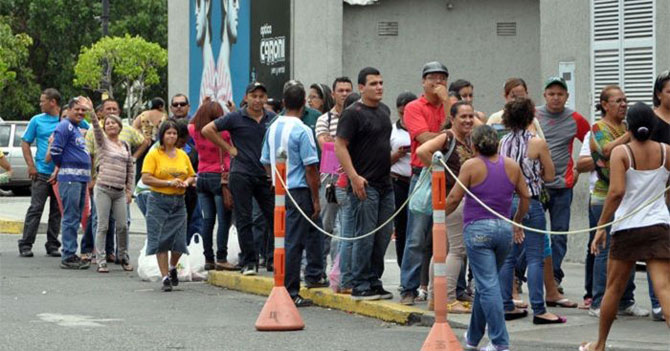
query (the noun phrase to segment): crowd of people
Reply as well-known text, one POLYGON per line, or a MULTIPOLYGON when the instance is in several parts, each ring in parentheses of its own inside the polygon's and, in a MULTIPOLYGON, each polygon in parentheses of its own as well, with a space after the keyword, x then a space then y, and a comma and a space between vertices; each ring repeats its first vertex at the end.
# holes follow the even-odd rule
POLYGON ((450 313, 472 313, 471 323, 465 337, 467 350, 476 350, 488 327, 489 350, 508 350, 509 340, 504 321, 525 318, 531 306, 534 324, 566 323, 567 318, 547 311, 547 307, 582 308, 600 319, 599 341, 581 346, 583 350, 602 350, 616 313, 640 317, 651 314, 634 301, 634 262, 646 260, 653 319, 670 321, 670 215, 663 196, 630 217, 626 216, 665 189, 670 173, 670 71, 659 75, 653 88, 654 109, 640 102, 629 108, 624 90, 616 85, 604 87, 597 106, 603 117, 592 125, 579 113, 566 106, 569 87, 561 77, 550 77, 543 86, 544 105, 535 107, 523 78, 509 78, 503 86, 504 108, 488 117, 473 105, 473 84, 461 78, 448 85, 449 70, 439 62, 428 62, 421 69, 422 95, 405 92, 396 97, 397 121, 392 122, 391 109, 382 102, 385 87, 381 71, 369 66, 360 71, 354 84, 348 76, 335 79, 331 86, 315 83, 306 88, 300 81, 286 81, 281 99, 271 99, 263 82, 249 83, 239 108, 204 97, 191 117, 188 98, 180 93, 171 98, 169 118, 163 99, 155 98, 130 124, 122 123, 119 102, 106 98, 96 110, 88 97, 75 97, 61 108, 61 96, 56 89, 46 89, 40 97, 41 114, 32 117, 21 143, 32 183, 32 195, 19 248, 20 257, 31 257, 38 226, 47 198, 51 202, 46 247, 47 255, 61 257, 62 269, 85 269, 94 263, 100 273, 109 273, 112 261, 127 271, 133 270, 128 252, 129 205, 134 199, 147 221, 147 255, 155 254, 160 268, 162 289, 168 292, 179 283, 176 266, 193 233, 201 233, 207 270, 239 270, 242 275, 256 275, 260 266, 273 272, 274 174, 278 158, 285 157, 287 167, 286 188, 293 200, 286 200, 286 286, 297 307, 309 306, 311 301, 299 295, 301 277, 307 288, 328 287, 327 266, 340 272, 336 290, 356 300, 392 299, 394 294, 383 287, 384 254, 393 236, 400 270, 400 303, 408 305, 427 299, 429 309, 435 308, 432 284, 432 216, 404 209, 392 217, 419 184, 421 171, 432 164, 432 154, 439 150, 458 180, 447 173, 447 308, 450 313), (569 230, 573 191, 579 173, 590 173, 589 217, 592 228, 619 219, 614 225, 591 232, 586 255, 585 295, 581 305, 565 298, 561 285, 566 276, 562 266, 567 250, 567 236, 545 234, 569 230), (237 230, 241 254, 237 265, 228 261, 228 234, 233 223, 237 230), (528 231, 504 221, 473 199, 472 195, 506 218, 537 231, 528 231), (320 234, 310 221, 336 236, 358 240, 335 240, 320 234), (577 163, 571 155, 575 138, 583 144, 577 163), (77 231, 80 223, 86 227, 78 255, 77 231), (529 304, 519 298, 523 282, 527 282, 529 304), (324 167, 325 162, 338 164, 334 171, 324 167), (32 143, 38 144, 34 158, 30 150, 32 143))

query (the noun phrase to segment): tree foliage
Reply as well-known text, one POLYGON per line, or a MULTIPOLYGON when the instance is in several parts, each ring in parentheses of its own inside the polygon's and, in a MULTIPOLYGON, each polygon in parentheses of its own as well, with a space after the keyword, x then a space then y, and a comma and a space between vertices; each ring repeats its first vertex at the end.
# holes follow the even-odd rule
POLYGON ((31 103, 39 96, 39 88, 33 81, 33 75, 31 70, 25 66, 27 62, 29 53, 28 49, 33 43, 32 39, 25 33, 14 34, 10 26, 5 21, 5 19, 0 17, 0 97, 0 117, 7 119, 17 119, 26 113, 30 113, 33 108, 31 103))
MULTIPOLYGON (((21 81, 25 84, 37 83, 38 97, 40 88, 56 87, 65 98, 85 93, 97 98, 98 94, 73 86, 74 66, 82 47, 89 47, 102 38, 101 22, 102 8, 100 0, 0 0, 0 17, 4 16, 15 33, 26 33, 33 39, 33 43, 29 48, 28 62, 24 65, 31 69, 32 73, 22 77, 23 70, 17 73, 15 84, 21 81)), ((167 0, 110 0, 109 36, 138 35, 165 48, 167 47, 167 0)), ((158 96, 167 96, 167 66, 157 70, 162 84, 153 85, 148 93, 158 96)), ((5 112, 3 107, 7 106, 6 100, 19 101, 27 97, 22 88, 9 92, 18 96, 3 96, 0 102, 0 114, 5 112)), ((28 118, 39 109, 36 97, 31 97, 29 103, 32 108, 29 114, 24 114, 24 119, 28 118)), ((125 97, 125 91, 119 91, 116 97, 121 102, 125 97)))
POLYGON ((143 101, 143 95, 145 87, 161 83, 158 70, 167 66, 167 51, 155 43, 151 43, 138 36, 133 37, 126 35, 122 37, 107 37, 103 38, 89 48, 82 48, 78 61, 74 69, 75 73, 74 86, 86 87, 92 90, 100 91, 104 89, 103 82, 104 78, 103 69, 106 64, 111 74, 109 89, 110 97, 114 97, 114 92, 125 88, 127 98, 136 87, 137 100, 131 107, 130 116, 134 116, 136 111, 136 102, 143 101))

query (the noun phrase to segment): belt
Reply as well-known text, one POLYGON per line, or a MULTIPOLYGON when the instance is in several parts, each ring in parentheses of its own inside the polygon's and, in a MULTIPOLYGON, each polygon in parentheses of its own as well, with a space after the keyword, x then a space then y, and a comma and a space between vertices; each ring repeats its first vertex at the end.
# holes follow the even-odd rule
POLYGON ((410 183, 410 177, 400 175, 392 172, 390 175, 393 180, 401 181, 406 183, 410 183))
POLYGON ((124 189, 125 188, 120 188, 114 187, 107 185, 102 184, 98 184, 98 186, 111 190, 118 191, 123 191, 124 189))

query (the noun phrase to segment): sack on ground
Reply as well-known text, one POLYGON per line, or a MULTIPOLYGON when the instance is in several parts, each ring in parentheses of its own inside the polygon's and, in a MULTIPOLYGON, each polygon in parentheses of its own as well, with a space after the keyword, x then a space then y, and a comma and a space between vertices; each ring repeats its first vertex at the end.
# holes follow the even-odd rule
POLYGON ((141 280, 146 281, 150 281, 154 282, 160 280, 161 276, 160 270, 158 265, 157 260, 155 255, 146 256, 147 240, 145 240, 144 245, 140 251, 138 258, 138 267, 137 271, 139 276, 141 280))
POLYGON ((205 261, 203 240, 200 234, 196 233, 192 237, 190 242, 188 246, 189 253, 188 258, 191 270, 192 280, 197 281, 206 280, 208 272, 205 269, 205 261))
POLYGON ((340 253, 338 252, 332 265, 331 271, 329 272, 328 276, 330 284, 330 288, 335 292, 337 293, 339 290, 339 285, 341 280, 340 257, 340 253))

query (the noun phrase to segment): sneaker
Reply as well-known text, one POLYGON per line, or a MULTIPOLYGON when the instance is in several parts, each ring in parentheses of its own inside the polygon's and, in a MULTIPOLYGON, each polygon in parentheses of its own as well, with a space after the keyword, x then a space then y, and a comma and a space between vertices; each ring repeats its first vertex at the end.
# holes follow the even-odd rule
MULTIPOLYGON (((169 270, 169 278, 171 286, 178 286, 179 284, 178 273, 176 267, 169 270)), ((171 287, 168 291, 172 290, 171 287)))
POLYGON ((600 318, 600 308, 595 308, 592 306, 591 306, 588 311, 588 314, 591 316, 598 318, 600 318))
POLYGON ((475 345, 470 343, 467 335, 467 331, 466 331, 463 336, 465 346, 464 347, 464 351, 479 351, 478 345, 475 345))
POLYGON ((662 311, 662 308, 658 307, 660 308, 652 308, 651 314, 653 322, 654 321, 665 321, 665 318, 662 311))
POLYGON ((407 306, 416 304, 415 303, 415 296, 411 292, 409 293, 405 293, 401 295, 400 303, 403 305, 407 305, 407 306))
POLYGON ((426 289, 420 288, 418 289, 418 293, 415 299, 415 301, 420 301, 418 302, 426 301, 428 296, 428 293, 426 289))
POLYGON ((313 282, 314 281, 305 280, 305 286, 308 288, 320 288, 327 287, 329 286, 329 282, 326 278, 322 277, 317 281, 313 282))
POLYGON ((81 261, 81 260, 78 256, 74 255, 62 261, 61 262, 60 267, 64 269, 73 269, 77 270, 82 269, 88 269, 90 265, 90 263, 81 261))
POLYGON ((97 272, 100 273, 109 273, 109 270, 107 266, 107 263, 103 261, 97 264, 97 272))
POLYGON ((163 278, 162 285, 162 291, 167 292, 172 291, 172 288, 171 277, 167 276, 163 278))
POLYGON ((257 269, 255 264, 248 264, 241 270, 241 274, 245 276, 255 276, 257 273, 257 269))
POLYGON ((353 300, 378 300, 380 299, 380 295, 376 292, 375 293, 372 289, 364 290, 363 291, 354 289, 351 294, 352 301, 353 300))
POLYGON ((480 351, 510 351, 508 347, 498 347, 490 343, 485 347, 481 348, 480 351))
POLYGON ((19 251, 20 257, 33 257, 34 255, 30 248, 20 248, 19 251))
POLYGON ((372 288, 373 292, 379 294, 380 298, 386 300, 393 299, 393 295, 391 292, 384 290, 382 286, 380 286, 372 288))
POLYGON ((641 308, 635 303, 634 304, 622 310, 619 310, 618 313, 620 315, 629 316, 640 317, 644 317, 649 315, 650 314, 648 310, 641 308))
POLYGON ((313 305, 313 301, 311 299, 307 299, 302 297, 299 295, 297 295, 294 299, 293 297, 293 301, 297 308, 298 307, 308 307, 313 305))
POLYGON ((52 250, 47 250, 46 255, 46 256, 51 257, 61 257, 61 254, 58 249, 50 249, 52 250))

